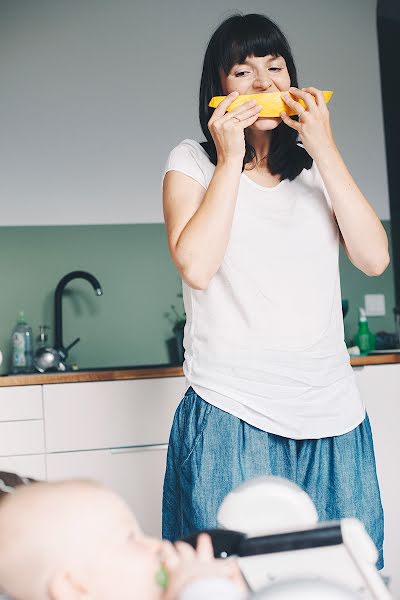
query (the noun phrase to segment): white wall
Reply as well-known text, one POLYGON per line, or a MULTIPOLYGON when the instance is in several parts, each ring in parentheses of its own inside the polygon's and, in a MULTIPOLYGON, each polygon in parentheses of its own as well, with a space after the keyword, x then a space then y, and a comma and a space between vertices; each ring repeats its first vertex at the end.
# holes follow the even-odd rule
POLYGON ((35 224, 133 223, 162 221, 160 194, 161 171, 170 148, 185 137, 202 138, 197 116, 197 99, 202 60, 207 41, 216 25, 236 9, 248 12, 264 12, 277 21, 289 37, 298 68, 300 84, 335 90, 330 106, 336 141, 355 178, 383 219, 389 218, 376 26, 376 0, 289 0, 272 3, 254 0, 232 5, 229 0, 169 0, 165 2, 127 0, 1 0, 0 5, 0 225, 35 224))

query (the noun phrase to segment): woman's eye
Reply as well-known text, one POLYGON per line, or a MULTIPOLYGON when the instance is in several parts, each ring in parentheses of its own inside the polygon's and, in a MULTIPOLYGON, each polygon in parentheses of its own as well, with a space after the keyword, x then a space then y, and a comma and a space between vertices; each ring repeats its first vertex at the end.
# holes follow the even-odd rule
POLYGON ((240 71, 242 72, 237 72, 235 75, 236 77, 240 77, 249 73, 248 71, 240 71))
POLYGON ((276 71, 280 71, 283 69, 279 67, 272 67, 268 70, 276 72, 276 71))

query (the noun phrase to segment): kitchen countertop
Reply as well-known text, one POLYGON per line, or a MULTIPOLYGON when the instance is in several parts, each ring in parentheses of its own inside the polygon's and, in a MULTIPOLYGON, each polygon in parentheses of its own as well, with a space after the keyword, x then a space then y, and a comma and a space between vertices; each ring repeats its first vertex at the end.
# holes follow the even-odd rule
POLYGON ((44 373, 45 374, 38 373, 22 375, 14 375, 0 376, 0 387, 65 383, 88 382, 122 380, 183 376, 183 371, 181 366, 165 365, 151 365, 153 366, 115 367, 62 372, 44 373))
MULTIPOLYGON (((115 367, 83 370, 79 371, 71 371, 63 373, 54 373, 0 376, 0 387, 65 383, 88 382, 122 380, 155 378, 183 376, 183 371, 181 366, 167 365, 153 365, 149 366, 125 367, 115 367)), ((351 357, 351 366, 356 367, 380 364, 393 364, 400 363, 400 353, 389 353, 364 356, 355 356, 351 357)))

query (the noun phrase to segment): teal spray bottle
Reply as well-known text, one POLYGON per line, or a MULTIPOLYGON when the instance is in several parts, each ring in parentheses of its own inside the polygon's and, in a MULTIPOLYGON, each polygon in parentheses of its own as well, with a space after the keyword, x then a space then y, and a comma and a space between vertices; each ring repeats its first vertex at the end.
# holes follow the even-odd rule
POLYGON ((374 350, 375 348, 375 336, 369 329, 368 323, 364 307, 363 309, 361 306, 359 309, 360 314, 357 333, 355 334, 354 343, 359 347, 361 355, 365 355, 374 350))

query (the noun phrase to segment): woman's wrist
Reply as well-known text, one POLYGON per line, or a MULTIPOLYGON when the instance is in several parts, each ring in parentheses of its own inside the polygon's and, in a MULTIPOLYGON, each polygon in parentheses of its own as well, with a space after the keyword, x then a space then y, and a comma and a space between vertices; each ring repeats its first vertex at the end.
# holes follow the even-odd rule
POLYGON ((237 173, 242 173, 243 161, 243 157, 239 156, 228 156, 223 158, 218 156, 216 168, 230 172, 233 174, 239 172, 237 173))
POLYGON ((315 155, 314 159, 318 168, 320 172, 325 169, 329 168, 333 165, 337 165, 344 162, 343 161, 338 149, 334 143, 332 143, 321 152, 315 155))

